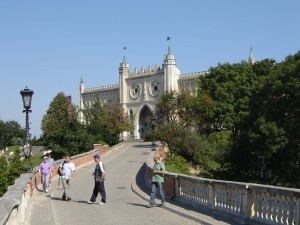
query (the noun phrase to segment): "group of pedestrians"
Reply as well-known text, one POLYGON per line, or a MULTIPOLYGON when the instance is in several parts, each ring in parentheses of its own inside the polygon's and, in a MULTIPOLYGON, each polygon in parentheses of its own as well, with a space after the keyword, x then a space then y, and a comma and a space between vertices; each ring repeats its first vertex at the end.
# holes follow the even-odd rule
MULTIPOLYGON (((165 198, 162 186, 163 181, 164 183, 165 166, 161 159, 160 155, 154 155, 154 162, 152 178, 152 184, 150 198, 150 203, 146 206, 149 208, 155 206, 155 200, 157 190, 160 195, 161 201, 161 205, 165 205, 165 198)), ((95 203, 99 192, 101 197, 99 204, 102 205, 106 204, 106 193, 104 184, 105 178, 105 168, 99 154, 95 154, 93 157, 96 164, 95 169, 93 174, 94 178, 94 186, 92 194, 90 199, 86 203, 93 204, 95 203)), ((74 164, 71 160, 71 156, 67 155, 64 160, 60 165, 58 169, 60 171, 63 190, 62 200, 68 201, 72 200, 69 191, 72 177, 76 169, 74 164)), ((51 179, 53 170, 56 163, 51 157, 51 154, 47 154, 44 158, 42 163, 40 164, 39 173, 42 179, 43 191, 47 193, 48 189, 51 185, 51 179)))
MULTIPOLYGON (((106 204, 106 193, 104 184, 105 176, 105 171, 103 163, 99 154, 95 154, 93 157, 96 164, 95 169, 93 174, 94 178, 94 187, 91 198, 87 203, 91 204, 95 203, 99 192, 101 196, 100 206, 106 204)), ((63 190, 62 200, 68 201, 72 200, 71 199, 69 191, 72 177, 76 169, 74 164, 71 160, 71 156, 67 155, 64 160, 60 165, 58 169, 61 175, 59 180, 62 182, 63 190)), ((44 158, 39 167, 39 174, 41 177, 41 182, 43 186, 43 191, 47 193, 48 189, 51 185, 51 180, 52 174, 54 170, 54 167, 56 164, 52 157, 51 159, 51 154, 46 154, 44 158)))

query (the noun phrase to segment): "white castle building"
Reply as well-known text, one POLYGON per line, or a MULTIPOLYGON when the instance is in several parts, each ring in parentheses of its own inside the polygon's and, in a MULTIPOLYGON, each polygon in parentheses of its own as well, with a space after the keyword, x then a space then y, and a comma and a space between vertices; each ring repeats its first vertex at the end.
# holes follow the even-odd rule
MULTIPOLYGON (((120 138, 124 140, 131 139, 144 139, 146 131, 151 125, 151 119, 155 111, 155 105, 163 92, 169 90, 177 91, 179 92, 184 89, 188 89, 190 90, 198 88, 194 78, 206 74, 206 72, 200 72, 185 74, 180 74, 180 70, 176 65, 175 56, 171 53, 171 49, 169 45, 167 56, 166 54, 161 68, 157 65, 153 68, 149 65, 146 70, 143 66, 140 70, 135 69, 131 72, 129 65, 126 61, 126 57, 124 56, 119 68, 119 84, 98 87, 90 88, 85 88, 83 80, 81 78, 80 87, 80 103, 79 118, 81 122, 84 122, 84 117, 82 110, 91 105, 95 99, 99 99, 104 102, 109 101, 113 103, 120 103, 128 114, 134 116, 134 130, 130 132, 124 132, 120 138)), ((251 60, 254 60, 251 47, 251 60)))

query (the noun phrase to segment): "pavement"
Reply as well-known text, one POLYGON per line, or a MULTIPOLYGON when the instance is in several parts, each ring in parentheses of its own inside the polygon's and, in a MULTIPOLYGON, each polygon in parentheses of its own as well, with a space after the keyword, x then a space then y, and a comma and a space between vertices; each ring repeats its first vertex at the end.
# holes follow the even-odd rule
POLYGON ((62 185, 56 176, 52 181, 52 186, 47 194, 37 189, 34 191, 32 208, 30 218, 27 219, 29 225, 78 224, 127 224, 175 224, 186 225, 190 224, 217 225, 223 225, 230 224, 234 225, 238 224, 229 218, 226 218, 214 211, 203 208, 197 208, 185 205, 167 197, 167 202, 165 206, 151 208, 147 209, 146 207, 149 203, 150 190, 146 185, 144 181, 145 162, 153 153, 146 143, 127 143, 108 152, 103 158, 107 171, 111 171, 114 175, 110 174, 111 180, 115 177, 115 181, 106 181, 107 188, 110 192, 110 202, 104 206, 87 204, 93 183, 89 181, 94 167, 93 163, 84 166, 76 171, 77 181, 74 177, 74 183, 72 197, 72 201, 68 203, 61 201, 62 185), (130 160, 133 156, 137 158, 137 154, 141 155, 135 160, 130 160), (117 164, 123 159, 124 164, 117 164), (101 221, 96 218, 101 214, 101 221), (115 172, 113 169, 119 166, 115 172), (129 179, 128 185, 125 181, 129 179))

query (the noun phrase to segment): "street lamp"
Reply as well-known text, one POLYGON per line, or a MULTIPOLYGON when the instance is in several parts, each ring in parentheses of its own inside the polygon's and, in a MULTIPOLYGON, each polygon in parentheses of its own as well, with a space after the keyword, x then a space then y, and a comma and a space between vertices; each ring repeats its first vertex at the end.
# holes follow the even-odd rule
POLYGON ((31 109, 31 104, 32 96, 34 93, 33 91, 27 88, 27 85, 25 89, 20 91, 21 96, 22 94, 23 104, 24 110, 22 111, 26 113, 26 126, 25 128, 26 134, 24 142, 23 150, 24 158, 25 158, 23 163, 25 171, 30 172, 32 172, 33 169, 32 164, 30 160, 31 155, 30 140, 31 136, 29 133, 29 112, 31 112, 30 107, 31 109))
POLYGON ((153 134, 152 137, 152 148, 151 146, 152 151, 155 151, 156 150, 155 137, 155 129, 157 117, 156 113, 155 115, 154 113, 151 119, 152 125, 152 130, 153 134))

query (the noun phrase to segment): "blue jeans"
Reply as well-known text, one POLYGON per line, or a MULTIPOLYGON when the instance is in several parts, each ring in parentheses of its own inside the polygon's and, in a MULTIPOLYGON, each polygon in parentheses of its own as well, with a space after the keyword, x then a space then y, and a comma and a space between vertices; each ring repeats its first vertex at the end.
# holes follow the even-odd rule
POLYGON ((47 174, 41 174, 42 181, 43 187, 43 191, 46 191, 48 188, 48 182, 50 174, 51 173, 47 174))
POLYGON ((162 183, 160 182, 152 182, 152 191, 150 197, 150 204, 154 204, 155 202, 155 200, 157 189, 160 195, 162 203, 163 202, 165 202, 165 198, 164 193, 162 187, 162 183))

